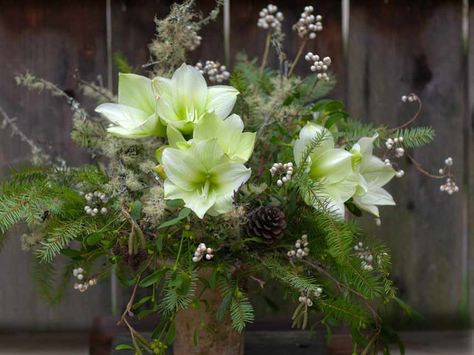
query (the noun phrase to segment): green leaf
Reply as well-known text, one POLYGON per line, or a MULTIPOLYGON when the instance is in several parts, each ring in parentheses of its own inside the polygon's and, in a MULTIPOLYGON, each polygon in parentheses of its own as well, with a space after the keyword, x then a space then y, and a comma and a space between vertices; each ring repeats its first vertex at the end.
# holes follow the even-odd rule
POLYGON ((339 121, 339 120, 344 119, 348 116, 348 114, 344 112, 334 112, 329 115, 325 124, 326 129, 327 128, 330 128, 339 121))
POLYGON ((140 320, 145 318, 150 315, 155 313, 158 312, 159 308, 158 305, 154 305, 151 309, 146 309, 138 313, 137 318, 140 320))
POLYGON ((134 350, 134 349, 131 345, 127 344, 120 344, 115 347, 115 350, 134 350))
POLYGON ((97 233, 90 234, 86 239, 86 243, 91 246, 96 245, 102 239, 103 235, 101 232, 95 232, 97 233))
POLYGON ((62 249, 61 252, 64 255, 71 258, 77 258, 81 256, 81 252, 78 250, 70 248, 65 248, 67 249, 62 249))
POLYGON ((156 240, 156 247, 158 252, 161 253, 163 249, 163 236, 164 238, 163 234, 159 234, 158 238, 156 240))
POLYGON ((145 296, 140 299, 140 300, 135 303, 134 303, 132 308, 135 310, 139 308, 153 298, 151 297, 153 296, 145 296))
POLYGON ((139 284, 140 287, 148 287, 154 284, 159 283, 162 278, 168 270, 166 267, 162 269, 154 272, 141 280, 139 284))
POLYGON ((191 210, 187 208, 182 208, 184 209, 181 209, 177 217, 167 221, 161 224, 158 228, 159 229, 161 229, 169 227, 175 225, 182 220, 189 216, 191 210))
POLYGON ((171 323, 166 336, 165 341, 166 343, 171 344, 174 340, 175 336, 176 328, 174 323, 171 323))
POLYGON ((176 200, 166 200, 166 204, 168 207, 175 208, 181 208, 184 204, 183 200, 179 199, 174 199, 176 200))
POLYGON ((137 221, 140 219, 142 210, 142 203, 138 200, 137 200, 133 202, 131 206, 131 212, 130 214, 132 218, 136 221, 137 221))

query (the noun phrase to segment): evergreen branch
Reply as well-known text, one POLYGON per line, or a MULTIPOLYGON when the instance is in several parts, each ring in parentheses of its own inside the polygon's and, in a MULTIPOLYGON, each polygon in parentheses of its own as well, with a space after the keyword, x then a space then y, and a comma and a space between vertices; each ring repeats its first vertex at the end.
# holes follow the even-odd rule
POLYGON ((44 240, 40 242, 41 246, 36 251, 36 256, 43 262, 49 263, 73 240, 77 240, 84 236, 88 231, 85 226, 85 221, 81 218, 75 220, 61 221, 52 220, 48 224, 48 228, 45 228, 45 236, 44 240))
POLYGON ((20 127, 16 124, 15 119, 10 117, 0 105, 0 114, 2 121, 0 128, 4 128, 5 126, 9 126, 12 132, 12 135, 18 136, 22 142, 28 145, 33 156, 33 161, 38 164, 40 164, 48 161, 50 157, 30 138, 26 135, 20 127))
POLYGON ((430 127, 416 127, 412 128, 406 128, 398 130, 394 133, 394 137, 403 137, 403 146, 409 148, 413 148, 429 144, 433 141, 435 135, 434 130, 430 127))
POLYGON ((33 258, 32 271, 32 277, 40 296, 50 303, 53 304, 58 304, 61 300, 70 278, 73 268, 73 264, 70 263, 65 266, 60 280, 56 280, 57 276, 56 270, 58 266, 53 263, 42 263, 38 258, 33 258))
POLYGON ((343 322, 350 325, 350 326, 358 329, 366 327, 368 323, 368 315, 366 311, 355 303, 339 298, 334 299, 328 298, 330 299, 318 299, 317 303, 323 313, 325 318, 332 318, 343 322))
POLYGON ((181 279, 184 281, 178 282, 173 282, 167 279, 163 292, 163 297, 161 301, 160 308, 165 316, 170 315, 184 309, 188 308, 192 302, 196 289, 197 276, 195 272, 189 273, 182 271, 178 271, 176 276, 172 276, 171 280, 181 279))
POLYGON ((299 162, 297 162, 298 170, 296 174, 297 177, 303 174, 306 170, 308 166, 311 154, 326 140, 330 138, 330 133, 325 129, 320 132, 312 139, 310 143, 306 145, 305 149, 301 158, 299 162))
POLYGON ((254 320, 254 311, 252 306, 250 302, 246 296, 239 297, 233 297, 230 307, 230 311, 233 327, 238 333, 242 332, 245 327, 246 323, 252 323, 254 320))

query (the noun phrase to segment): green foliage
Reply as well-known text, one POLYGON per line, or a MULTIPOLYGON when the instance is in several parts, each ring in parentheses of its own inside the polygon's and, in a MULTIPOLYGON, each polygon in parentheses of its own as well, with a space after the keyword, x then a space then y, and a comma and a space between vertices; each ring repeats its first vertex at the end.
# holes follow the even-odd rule
POLYGON ((84 222, 86 218, 80 218, 74 221, 68 220, 66 221, 57 219, 53 219, 47 223, 44 234, 44 238, 40 246, 36 251, 36 254, 40 261, 47 263, 51 262, 55 256, 59 255, 64 248, 69 245, 70 242, 74 240, 79 240, 80 238, 88 233, 94 232, 94 228, 88 228, 84 222))
POLYGON ((247 296, 239 288, 236 281, 221 277, 219 280, 219 287, 222 297, 222 302, 218 309, 216 316, 217 320, 222 320, 225 316, 227 312, 230 312, 233 327, 237 332, 242 332, 246 324, 254 322, 254 310, 247 296))
POLYGON ((159 306, 164 315, 168 316, 175 313, 180 310, 185 309, 192 303, 194 295, 195 295, 197 275, 193 272, 177 270, 170 273, 169 278, 166 282, 163 292, 163 297, 159 306))
POLYGON ((274 258, 267 258, 262 260, 262 264, 270 274, 274 278, 280 280, 284 284, 295 290, 300 292, 309 293, 318 292, 318 289, 321 285, 314 276, 310 276, 302 275, 297 272, 282 265, 278 259, 274 258))
POLYGON ((135 71, 134 69, 130 64, 126 57, 122 53, 118 52, 117 52, 113 54, 114 63, 120 73, 134 73, 135 71))
POLYGON ((433 128, 429 127, 415 127, 411 128, 406 128, 398 130, 394 133, 393 137, 403 137, 403 145, 408 148, 413 148, 429 144, 433 141, 435 134, 433 128))
POLYGON ((340 321, 353 327, 358 329, 366 327, 370 320, 370 316, 367 310, 358 305, 357 303, 346 300, 342 298, 330 298, 326 299, 322 299, 318 300, 317 305, 322 311, 326 320, 330 319, 340 321))
POLYGON ((43 263, 34 257, 32 265, 32 278, 40 296, 48 302, 52 304, 58 304, 61 300, 64 294, 66 288, 69 284, 69 281, 72 274, 73 266, 71 262, 63 266, 63 270, 62 275, 58 275, 57 269, 60 268, 57 264, 63 264, 61 263, 43 263))
POLYGON ((233 325, 234 329, 238 331, 238 332, 242 332, 246 324, 254 321, 254 311, 252 306, 250 302, 246 296, 239 297, 233 297, 230 307, 230 312, 233 325))

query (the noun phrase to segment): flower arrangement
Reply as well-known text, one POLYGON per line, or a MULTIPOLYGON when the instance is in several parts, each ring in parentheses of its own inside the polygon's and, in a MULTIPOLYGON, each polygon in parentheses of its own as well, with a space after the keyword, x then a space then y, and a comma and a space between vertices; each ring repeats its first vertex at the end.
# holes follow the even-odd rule
MULTIPOLYGON (((376 224, 381 225, 379 206, 395 206, 395 200, 384 187, 395 177, 402 178, 405 172, 398 168, 397 158, 407 157, 422 174, 447 180, 439 189, 451 194, 459 190, 450 171, 454 159, 448 157, 438 174, 430 174, 414 160, 409 150, 429 143, 435 135, 430 127, 412 127, 423 105, 415 94, 403 96, 401 101, 418 106, 415 115, 399 127, 376 126, 352 120, 341 102, 323 98, 334 85, 330 58, 307 52, 308 72, 304 78, 293 73, 308 40, 314 40, 323 28, 322 16, 314 14, 313 6, 307 6, 293 29, 301 45, 296 58, 288 62, 283 52, 282 14, 274 4, 262 9, 256 25, 266 32, 266 44, 261 61, 240 55, 232 71, 213 60, 186 65, 186 55, 202 41, 198 33, 201 27, 218 16, 219 6, 206 19, 195 15, 190 1, 172 7, 169 17, 156 21, 157 35, 150 46, 152 60, 145 67, 150 69, 148 77, 128 72, 118 74, 118 96, 98 84, 77 80, 83 95, 98 101, 94 114, 54 84, 27 73, 17 77, 17 82, 32 90, 47 91, 66 100, 72 111, 74 141, 91 154, 92 164, 73 168, 25 136, 17 124, 1 109, 4 122, 32 149, 32 165, 12 172, 0 188, 0 242, 5 240, 7 231, 22 221, 29 227, 22 239, 24 248, 31 251, 35 261, 33 273, 41 294, 51 301, 58 301, 71 276, 75 279, 74 288, 83 293, 111 274, 115 274, 123 285, 133 290, 120 322, 129 328, 132 341, 117 348, 162 355, 173 342, 180 324, 179 315, 190 309, 209 313, 202 296, 213 289, 219 294, 212 318, 232 325, 233 332, 241 333, 246 324, 255 320, 250 296, 265 294, 269 279, 281 283, 290 302, 294 303, 293 326, 304 329, 319 321, 329 327, 340 324, 350 325, 355 348, 367 353, 375 349, 388 350, 388 344, 398 338, 385 327, 380 310, 393 300, 404 307, 390 278, 390 252, 379 239, 365 234, 355 219, 363 214, 374 215, 376 224), (160 321, 149 340, 131 325, 130 318, 142 318, 159 313, 160 321), (280 59, 279 71, 266 66, 272 47, 280 59), (64 279, 56 286, 55 270, 62 266, 64 279)), ((198 346, 207 324, 196 323, 194 346, 198 346)))

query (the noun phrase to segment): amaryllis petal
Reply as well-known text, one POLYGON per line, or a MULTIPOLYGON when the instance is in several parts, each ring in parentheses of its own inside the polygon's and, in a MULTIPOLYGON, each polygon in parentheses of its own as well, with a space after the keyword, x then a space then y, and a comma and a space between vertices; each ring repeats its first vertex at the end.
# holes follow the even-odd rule
POLYGON ((218 117, 223 118, 227 117, 231 112, 234 106, 237 99, 238 91, 231 86, 219 85, 210 87, 209 86, 206 106, 208 112, 214 112, 218 117))
POLYGON ((156 101, 153 92, 151 81, 149 78, 134 74, 126 73, 128 74, 119 73, 119 83, 118 102, 121 104, 136 108, 148 113, 154 112, 155 108, 155 103, 156 101))

